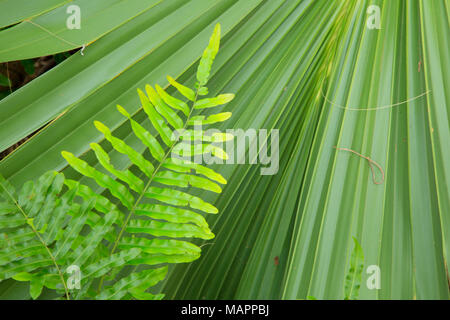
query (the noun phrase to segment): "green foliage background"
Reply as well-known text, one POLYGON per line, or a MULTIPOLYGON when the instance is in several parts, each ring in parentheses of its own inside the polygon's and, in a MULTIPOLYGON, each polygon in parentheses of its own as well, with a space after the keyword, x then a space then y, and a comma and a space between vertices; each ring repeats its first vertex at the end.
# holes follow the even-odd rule
MULTIPOLYGON (((91 20, 102 33, 64 37, 75 44, 89 44, 82 55, 75 54, 52 70, 0 101, 0 151, 40 128, 40 132, 0 163, 0 173, 18 186, 50 169, 62 170, 66 176, 90 184, 66 166, 59 153, 66 149, 98 167, 88 143, 103 139, 91 123, 97 119, 112 128, 115 134, 134 147, 139 148, 129 126, 115 110, 116 104, 127 106, 138 123, 147 123, 134 91, 148 83, 168 87, 165 75, 169 74, 192 86, 195 81, 195 68, 215 24, 221 22, 223 38, 221 49, 212 70, 210 93, 233 92, 237 97, 222 110, 232 111, 234 116, 220 128, 280 128, 280 170, 275 176, 260 176, 259 165, 224 166, 220 171, 229 182, 221 196, 205 195, 223 214, 207 219, 217 237, 212 245, 204 246, 202 258, 193 263, 172 268, 162 288, 169 298, 266 298, 303 299, 309 297, 344 299, 346 274, 350 267, 354 236, 358 239, 364 252, 364 266, 379 265, 381 270, 381 290, 370 290, 364 285, 368 275, 363 271, 359 299, 449 299, 448 262, 450 254, 450 124, 450 83, 448 73, 450 61, 450 5, 448 0, 356 0, 352 1, 304 0, 170 0, 149 2, 129 0, 139 9, 135 12, 119 10, 106 17, 116 17, 117 24, 112 26, 102 19, 91 20), (336 151, 335 146, 354 150, 373 159, 384 169, 385 182, 375 185, 367 161, 351 153, 336 151), (381 30, 366 28, 367 7, 373 3, 381 8, 381 30), (393 107, 358 111, 339 108, 336 104, 359 109, 393 105, 408 100, 393 107)), ((73 48, 38 28, 25 30, 26 22, 0 32, 0 61, 29 58, 73 48), (24 45, 27 56, 16 54, 4 45, 6 37, 24 45), (37 46, 29 39, 34 34, 45 38, 45 46, 37 46)), ((53 6, 66 5, 65 1, 49 1, 46 5, 7 24, 40 14, 35 18, 44 27, 55 32, 59 25, 64 26, 66 17, 50 19, 53 6)), ((0 282, 0 298, 26 298, 29 290, 16 282, 0 282)), ((130 166, 129 160, 105 146, 110 158, 123 169, 130 166)))

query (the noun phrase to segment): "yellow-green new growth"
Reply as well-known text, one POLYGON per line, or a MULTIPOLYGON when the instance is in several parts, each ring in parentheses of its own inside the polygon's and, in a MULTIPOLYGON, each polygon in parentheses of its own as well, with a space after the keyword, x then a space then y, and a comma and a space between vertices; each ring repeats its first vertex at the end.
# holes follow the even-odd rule
POLYGON ((211 67, 214 60, 218 52, 220 44, 220 33, 221 31, 220 24, 217 24, 214 29, 213 34, 210 39, 209 43, 206 49, 204 50, 203 55, 198 68, 197 75, 197 79, 199 83, 199 87, 200 87, 206 84, 210 75, 211 67))

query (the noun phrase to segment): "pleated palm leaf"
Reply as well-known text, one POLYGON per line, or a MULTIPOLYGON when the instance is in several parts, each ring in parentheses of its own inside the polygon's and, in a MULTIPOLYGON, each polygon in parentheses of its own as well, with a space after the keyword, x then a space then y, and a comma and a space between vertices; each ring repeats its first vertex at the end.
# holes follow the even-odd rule
MULTIPOLYGON (((280 161, 278 174, 271 176, 260 176, 261 165, 227 165, 219 169, 228 182, 220 198, 212 193, 197 194, 218 208, 223 214, 206 217, 216 237, 211 244, 202 248, 202 258, 188 265, 178 265, 170 270, 161 287, 167 298, 265 298, 304 299, 308 298, 409 299, 449 299, 448 274, 450 216, 448 146, 450 140, 448 91, 450 6, 447 0, 360 0, 356 1, 300 0, 204 0, 183 1, 171 0, 160 3, 122 24, 86 47, 83 56, 77 54, 0 102, 0 149, 6 148, 46 124, 36 135, 0 163, 0 172, 17 188, 48 170, 62 170, 67 177, 88 185, 96 192, 105 191, 66 166, 59 152, 68 150, 94 167, 99 167, 96 157, 89 149, 89 142, 102 140, 102 135, 91 126, 95 119, 111 127, 111 132, 139 152, 145 153, 130 126, 115 109, 117 104, 125 106, 136 122, 145 126, 149 122, 134 92, 148 83, 160 83, 169 94, 180 98, 165 79, 166 73, 193 87, 196 80, 194 64, 201 56, 207 37, 217 22, 221 22, 223 34, 222 50, 211 71, 210 94, 233 91, 237 96, 222 112, 233 112, 233 117, 219 128, 280 129, 280 161), (367 24, 371 5, 379 6, 381 15, 380 28, 370 29, 367 24), (364 258, 361 280, 356 272, 359 268, 353 236, 361 246, 364 258), (380 268, 379 285, 367 286, 372 265, 380 268), (349 283, 361 285, 358 292, 353 292, 349 283)), ((28 288, 20 283, 7 281, 0 284, 1 298, 27 297, 28 288)), ((108 145, 100 143, 118 170, 126 170, 132 163, 108 145)), ((69 39, 74 44, 89 43, 90 39, 69 39)), ((49 42, 62 41, 47 34, 49 42)))

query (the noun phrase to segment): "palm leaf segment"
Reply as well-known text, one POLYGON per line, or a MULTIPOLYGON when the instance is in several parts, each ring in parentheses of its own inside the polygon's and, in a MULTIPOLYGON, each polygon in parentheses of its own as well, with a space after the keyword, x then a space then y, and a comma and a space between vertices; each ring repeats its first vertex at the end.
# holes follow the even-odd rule
POLYGON ((138 90, 142 106, 158 135, 158 139, 143 127, 121 106, 117 106, 119 112, 130 120, 132 131, 148 149, 153 159, 147 159, 119 138, 115 137, 107 126, 100 122, 95 122, 96 127, 116 151, 126 155, 147 179, 143 180, 129 170, 119 170, 114 167, 106 151, 97 143, 90 144, 99 162, 109 174, 105 174, 69 152, 63 151, 62 155, 73 168, 84 176, 91 178, 120 202, 120 209, 107 198, 96 194, 90 188, 75 181, 66 179, 59 173, 48 173, 41 178, 35 187, 30 181, 16 197, 15 190, 3 179, 0 207, 0 227, 8 231, 0 243, 2 254, 0 258, 0 280, 13 277, 17 280, 31 281, 32 297, 38 297, 44 286, 65 291, 66 297, 108 299, 134 298, 141 299, 157 299, 163 296, 149 294, 146 290, 164 278, 168 267, 153 268, 135 272, 138 265, 150 266, 163 264, 190 262, 200 257, 201 248, 183 239, 188 238, 212 239, 214 235, 201 213, 217 213, 218 209, 200 198, 189 193, 185 188, 191 187, 218 193, 222 191, 220 184, 226 184, 226 180, 219 174, 200 164, 178 158, 171 155, 189 156, 209 152, 217 157, 226 158, 226 153, 212 143, 233 138, 230 134, 215 134, 211 136, 190 129, 195 123, 206 125, 227 120, 232 114, 227 112, 205 116, 192 114, 197 110, 221 105, 233 100, 234 94, 223 94, 213 98, 197 99, 201 95, 205 95, 208 91, 205 86, 208 80, 212 63, 218 51, 220 39, 220 25, 217 25, 201 59, 197 74, 197 82, 195 91, 168 77, 169 82, 193 104, 191 108, 183 101, 171 96, 157 85, 153 88, 147 84, 145 92, 138 90), (62 266, 66 267, 72 265, 80 266, 82 276, 81 289, 71 294, 62 266), (137 266, 119 279, 124 265, 137 266), (184 147, 185 141, 197 140, 191 148, 184 147), (112 284, 103 288, 104 281, 112 284), (64 184, 68 191, 62 192, 64 184), (182 117, 175 111, 181 111, 182 117))

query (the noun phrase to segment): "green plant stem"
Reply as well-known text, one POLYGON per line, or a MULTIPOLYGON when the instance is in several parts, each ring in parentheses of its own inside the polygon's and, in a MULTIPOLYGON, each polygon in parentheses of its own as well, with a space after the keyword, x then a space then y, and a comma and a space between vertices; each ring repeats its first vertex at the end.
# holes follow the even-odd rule
MULTIPOLYGON (((122 236, 125 231, 127 225, 135 212, 136 208, 140 203, 146 192, 153 180, 156 174, 172 151, 174 147, 177 143, 180 138, 179 135, 166 153, 163 158, 159 163, 159 164, 155 169, 152 175, 138 198, 135 202, 132 208, 126 218, 117 237, 115 241, 112 249, 110 255, 112 255, 117 247, 120 240, 122 236)), ((197 87, 195 97, 193 101, 191 110, 182 129, 183 130, 187 129, 188 124, 194 110, 194 107, 198 97, 198 89, 197 87)), ((100 280, 98 288, 98 292, 100 292, 103 285, 105 275, 100 280)))

